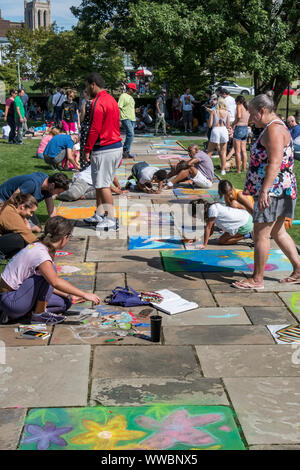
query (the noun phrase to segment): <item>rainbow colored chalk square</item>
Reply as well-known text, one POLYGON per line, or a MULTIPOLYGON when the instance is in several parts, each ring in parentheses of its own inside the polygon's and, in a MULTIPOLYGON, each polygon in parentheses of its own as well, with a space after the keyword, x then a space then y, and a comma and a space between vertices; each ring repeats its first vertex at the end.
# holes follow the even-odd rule
MULTIPOLYGON (((169 272, 232 272, 236 271, 249 272, 253 272, 254 264, 254 251, 224 250, 181 250, 179 251, 162 251, 162 256, 165 270, 169 272)), ((268 271, 287 271, 292 269, 290 262, 280 250, 270 250, 269 256, 265 270, 268 271)))

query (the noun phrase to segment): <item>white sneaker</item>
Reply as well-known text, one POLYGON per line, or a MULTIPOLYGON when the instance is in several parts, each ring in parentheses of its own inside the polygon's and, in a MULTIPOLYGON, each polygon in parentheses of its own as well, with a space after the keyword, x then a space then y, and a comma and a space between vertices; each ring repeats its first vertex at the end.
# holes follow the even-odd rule
POLYGON ((222 176, 226 175, 226 171, 224 170, 222 170, 221 173, 222 176))
POLYGON ((92 225, 95 226, 103 221, 105 217, 104 215, 102 216, 97 214, 97 211, 95 211, 94 215, 91 217, 84 219, 83 222, 88 225, 92 225))
POLYGON ((107 217, 101 221, 96 227, 96 230, 110 231, 109 230, 119 231, 119 223, 118 219, 108 218, 107 217))

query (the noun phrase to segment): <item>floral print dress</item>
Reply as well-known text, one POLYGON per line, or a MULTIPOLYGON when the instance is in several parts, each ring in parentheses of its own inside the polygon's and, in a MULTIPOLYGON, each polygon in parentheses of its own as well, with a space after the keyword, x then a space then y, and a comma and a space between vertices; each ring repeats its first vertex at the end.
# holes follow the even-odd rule
POLYGON ((81 171, 82 171, 87 168, 90 164, 90 162, 87 162, 84 155, 84 149, 88 138, 91 122, 90 124, 91 106, 92 102, 88 100, 87 99, 85 106, 85 116, 83 121, 81 125, 80 136, 80 165, 81 171))
MULTIPOLYGON (((256 141, 251 147, 249 168, 247 174, 244 190, 244 194, 258 197, 266 175, 266 168, 269 163, 269 160, 267 152, 265 148, 261 143, 261 139, 268 127, 274 122, 279 122, 286 127, 284 123, 280 120, 273 120, 265 127, 256 141)), ((295 200, 297 196, 297 189, 296 178, 294 172, 294 152, 292 138, 290 142, 284 149, 283 157, 279 173, 275 179, 272 186, 269 191, 269 195, 275 197, 290 197, 295 200)))

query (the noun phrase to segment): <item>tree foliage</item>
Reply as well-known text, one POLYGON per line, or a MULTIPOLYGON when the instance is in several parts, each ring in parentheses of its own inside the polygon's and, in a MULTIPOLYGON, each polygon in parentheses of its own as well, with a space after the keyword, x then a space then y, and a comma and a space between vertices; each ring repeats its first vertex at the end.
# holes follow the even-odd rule
POLYGON ((39 46, 47 42, 48 40, 56 35, 56 25, 54 24, 49 28, 42 28, 33 31, 25 25, 25 27, 13 29, 8 31, 7 36, 9 43, 5 56, 5 60, 10 63, 17 64, 16 53, 20 52, 20 68, 21 76, 26 76, 29 78, 34 78, 41 58, 38 52, 39 46))
POLYGON ((41 58, 37 72, 39 79, 39 87, 47 88, 56 86, 84 88, 86 76, 93 71, 98 71, 103 77, 108 88, 112 89, 116 86, 117 82, 125 77, 123 62, 123 55, 118 47, 106 39, 107 32, 103 32, 102 35, 93 41, 87 41, 80 36, 74 31, 64 31, 51 38, 43 45, 38 48, 38 52, 41 58))
POLYGON ((287 84, 300 75, 300 30, 299 26, 300 16, 299 8, 294 0, 208 0, 112 0, 83 0, 80 7, 71 9, 79 20, 78 31, 85 37, 97 34, 110 23, 111 29, 110 38, 128 52, 134 51, 140 63, 158 68, 162 77, 165 73, 173 83, 175 76, 180 85, 187 84, 196 85, 197 80, 204 82, 207 75, 224 77, 240 72, 254 73, 256 94, 273 88, 277 104, 287 84))

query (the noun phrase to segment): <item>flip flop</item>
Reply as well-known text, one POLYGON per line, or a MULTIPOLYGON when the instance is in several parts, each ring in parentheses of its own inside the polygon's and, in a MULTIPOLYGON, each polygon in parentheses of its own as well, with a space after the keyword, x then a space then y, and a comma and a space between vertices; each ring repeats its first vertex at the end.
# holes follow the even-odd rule
POLYGON ((233 283, 232 282, 231 286, 241 290, 254 290, 252 289, 262 290, 264 289, 264 285, 253 285, 255 284, 248 282, 250 281, 237 281, 233 283))
POLYGON ((300 278, 294 277, 295 276, 290 276, 288 277, 281 280, 280 279, 280 283, 293 284, 300 284, 300 278))

